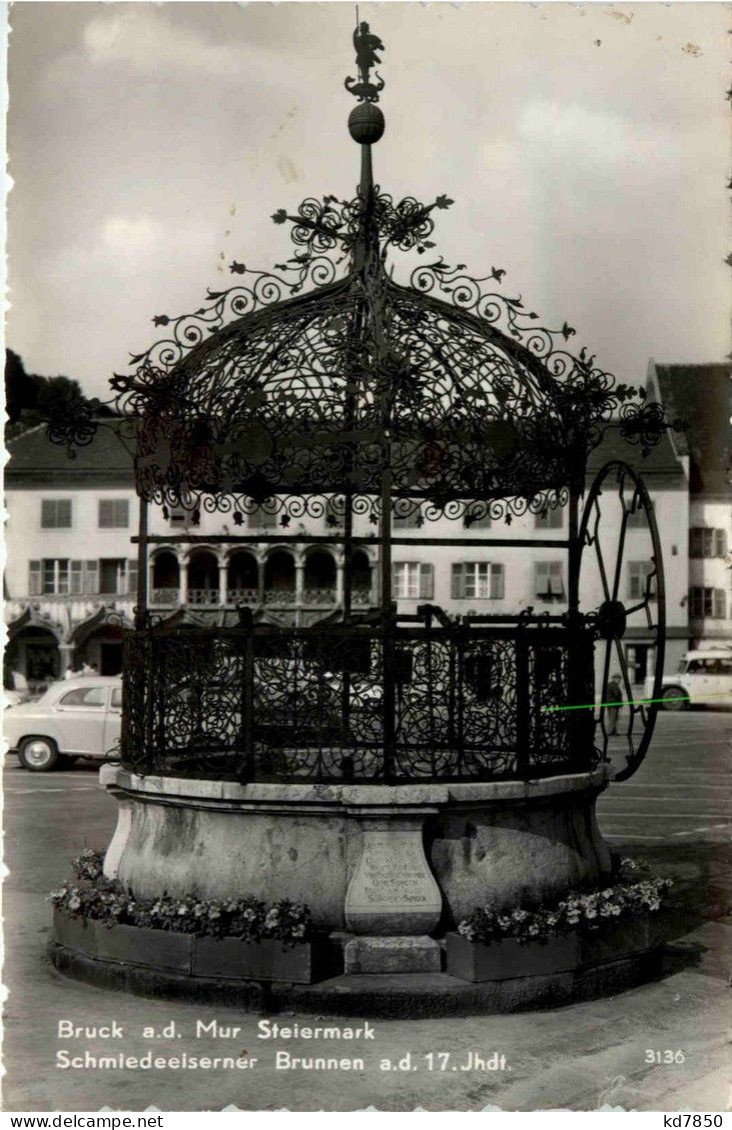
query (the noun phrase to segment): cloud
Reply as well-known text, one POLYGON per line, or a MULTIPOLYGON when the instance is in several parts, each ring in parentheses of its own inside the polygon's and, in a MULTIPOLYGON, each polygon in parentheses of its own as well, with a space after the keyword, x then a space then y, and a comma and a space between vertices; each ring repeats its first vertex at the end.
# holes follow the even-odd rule
POLYGON ((233 45, 212 43, 199 33, 181 23, 173 23, 166 13, 149 4, 141 5, 114 5, 112 10, 89 20, 82 32, 85 52, 91 63, 105 65, 119 63, 146 73, 171 69, 212 74, 220 77, 241 75, 242 55, 233 45))
POLYGON ((667 175, 682 175, 685 162, 693 162, 694 151, 699 141, 695 133, 686 134, 677 122, 675 131, 669 123, 636 119, 630 116, 557 100, 531 100, 519 119, 519 134, 546 163, 590 177, 599 187, 605 178, 621 174, 627 187, 637 187, 645 183, 655 191, 667 175))
POLYGON ((630 151, 630 133, 627 124, 621 116, 609 113, 593 111, 582 105, 543 100, 529 102, 519 122, 520 132, 530 140, 540 140, 553 149, 572 153, 573 157, 583 159, 594 166, 598 164, 613 164, 626 159, 630 151))
POLYGON ((100 239, 104 251, 119 259, 137 258, 141 255, 149 255, 162 241, 162 227, 145 217, 112 216, 104 222, 100 235, 100 239))

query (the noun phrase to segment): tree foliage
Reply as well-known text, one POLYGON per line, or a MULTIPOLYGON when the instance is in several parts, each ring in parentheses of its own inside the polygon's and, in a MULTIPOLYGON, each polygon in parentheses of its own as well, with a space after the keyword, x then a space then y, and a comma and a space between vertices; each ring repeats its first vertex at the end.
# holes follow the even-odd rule
POLYGON ((21 357, 11 349, 6 349, 5 378, 5 388, 7 420, 5 430, 6 439, 11 439, 34 427, 51 419, 70 401, 87 401, 77 380, 61 375, 49 377, 27 373, 21 357))

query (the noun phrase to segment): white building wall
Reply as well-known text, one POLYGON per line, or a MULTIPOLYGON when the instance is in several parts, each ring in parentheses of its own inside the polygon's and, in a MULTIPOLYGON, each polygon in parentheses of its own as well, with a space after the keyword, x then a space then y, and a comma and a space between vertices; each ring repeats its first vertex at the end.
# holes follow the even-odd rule
POLYGON ((5 503, 7 514, 6 537, 7 556, 6 573, 6 593, 10 599, 26 597, 29 592, 29 561, 47 558, 63 558, 76 559, 134 557, 136 552, 129 539, 137 529, 137 499, 133 488, 50 489, 44 488, 7 490, 5 503), (41 525, 41 504, 43 499, 72 499, 72 526, 68 529, 43 529, 41 525), (129 525, 126 530, 115 528, 98 528, 98 505, 99 499, 128 499, 129 507, 129 525))

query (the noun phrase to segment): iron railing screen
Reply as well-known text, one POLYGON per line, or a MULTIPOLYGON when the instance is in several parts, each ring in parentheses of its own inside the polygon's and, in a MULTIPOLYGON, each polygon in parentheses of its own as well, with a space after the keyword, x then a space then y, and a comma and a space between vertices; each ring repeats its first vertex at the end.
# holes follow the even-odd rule
POLYGON ((127 633, 125 644, 122 756, 124 764, 138 771, 239 780, 407 782, 411 781, 525 779, 590 768, 594 761, 592 711, 547 712, 545 707, 593 701, 593 636, 588 627, 394 627, 275 629, 265 626, 221 629, 147 629, 127 633))

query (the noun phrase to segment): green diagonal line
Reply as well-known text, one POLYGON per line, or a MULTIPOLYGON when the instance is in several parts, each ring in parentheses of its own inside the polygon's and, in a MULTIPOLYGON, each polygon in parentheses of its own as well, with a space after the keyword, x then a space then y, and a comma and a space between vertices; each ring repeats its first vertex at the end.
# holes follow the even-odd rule
MULTIPOLYGON (((644 704, 679 701, 690 701, 689 695, 684 695, 619 702, 610 702, 575 705, 541 707, 541 713, 587 709, 594 709, 598 707, 615 707, 632 706, 644 704)), ((728 691, 695 696, 695 700, 717 697, 732 697, 732 692, 728 691)))

